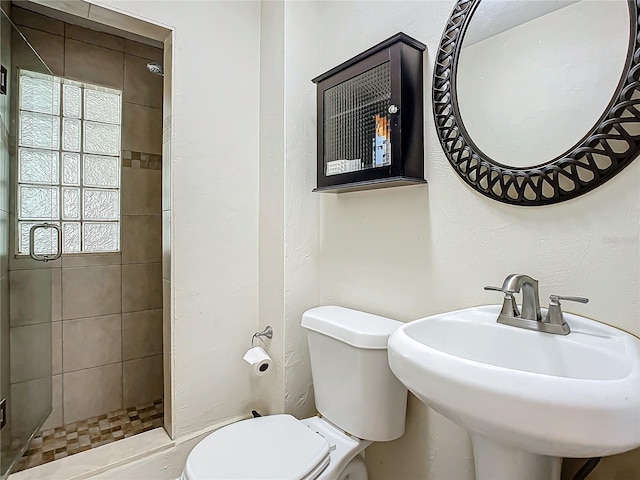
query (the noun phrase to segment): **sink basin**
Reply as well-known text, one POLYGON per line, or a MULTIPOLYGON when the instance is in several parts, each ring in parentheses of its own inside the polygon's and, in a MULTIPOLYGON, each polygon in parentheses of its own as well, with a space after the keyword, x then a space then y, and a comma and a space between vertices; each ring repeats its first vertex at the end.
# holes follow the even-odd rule
POLYGON ((401 382, 422 401, 470 432, 475 453, 477 478, 496 476, 528 478, 519 468, 535 469, 534 465, 546 465, 529 478, 559 478, 560 457, 594 457, 620 453, 640 446, 640 339, 622 331, 583 317, 564 313, 572 332, 564 337, 496 323, 501 305, 476 307, 427 317, 404 325, 390 336, 388 350, 391 369, 401 382), (495 458, 502 455, 507 463, 519 455, 520 467, 503 465, 495 458), (492 457, 484 466, 477 463, 484 453, 492 457))

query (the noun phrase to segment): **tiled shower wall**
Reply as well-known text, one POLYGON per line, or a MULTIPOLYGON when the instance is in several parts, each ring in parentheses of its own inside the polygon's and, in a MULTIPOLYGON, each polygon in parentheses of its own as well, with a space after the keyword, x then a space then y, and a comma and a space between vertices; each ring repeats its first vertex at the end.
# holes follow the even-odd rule
MULTIPOLYGON (((53 396, 54 410, 44 426, 49 428, 161 398, 163 394, 162 323, 162 209, 161 205, 162 101, 162 78, 147 72, 146 65, 150 60, 162 63, 163 50, 112 35, 80 27, 15 7, 11 13, 15 22, 55 75, 123 90, 121 214, 121 253, 69 255, 63 257, 58 268, 53 268, 53 396)), ((11 289, 12 317, 20 305, 29 305, 31 278, 37 275, 37 270, 20 269, 20 260, 14 260, 11 269, 11 289)))

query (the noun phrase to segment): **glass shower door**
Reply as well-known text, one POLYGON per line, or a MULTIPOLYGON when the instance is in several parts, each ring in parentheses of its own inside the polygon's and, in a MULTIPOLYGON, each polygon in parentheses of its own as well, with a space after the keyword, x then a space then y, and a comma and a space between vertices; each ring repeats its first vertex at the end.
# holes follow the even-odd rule
POLYGON ((0 408, 0 479, 4 479, 19 460, 33 436, 47 419, 52 407, 52 269, 60 266, 56 258, 59 254, 60 193, 57 186, 60 173, 59 151, 60 135, 60 84, 35 51, 5 14, 0 12, 0 45, 2 72, 6 71, 5 94, 0 93, 2 107, 0 167, 0 302, 0 397, 3 402, 0 408))

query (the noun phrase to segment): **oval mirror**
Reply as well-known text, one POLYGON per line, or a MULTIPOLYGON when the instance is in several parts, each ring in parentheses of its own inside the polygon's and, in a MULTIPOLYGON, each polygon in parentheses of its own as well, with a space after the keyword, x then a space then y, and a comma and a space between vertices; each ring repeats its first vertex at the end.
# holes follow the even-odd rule
POLYGON ((466 182, 485 195, 504 202, 521 205, 542 205, 567 200, 588 191, 612 177, 635 158, 640 148, 640 113, 636 108, 639 98, 636 48, 637 5, 625 0, 594 1, 590 0, 518 1, 490 0, 458 0, 441 41, 434 76, 434 113, 441 142, 451 164, 466 182))

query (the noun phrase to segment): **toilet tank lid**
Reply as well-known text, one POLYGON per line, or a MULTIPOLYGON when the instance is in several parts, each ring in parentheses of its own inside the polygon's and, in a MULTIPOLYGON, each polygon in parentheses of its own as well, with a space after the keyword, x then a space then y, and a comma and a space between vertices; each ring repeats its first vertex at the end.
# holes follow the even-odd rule
POLYGON ((338 306, 323 306, 310 309, 303 314, 301 324, 303 328, 326 335, 358 348, 369 349, 386 349, 389 336, 404 323, 384 317, 338 306))

